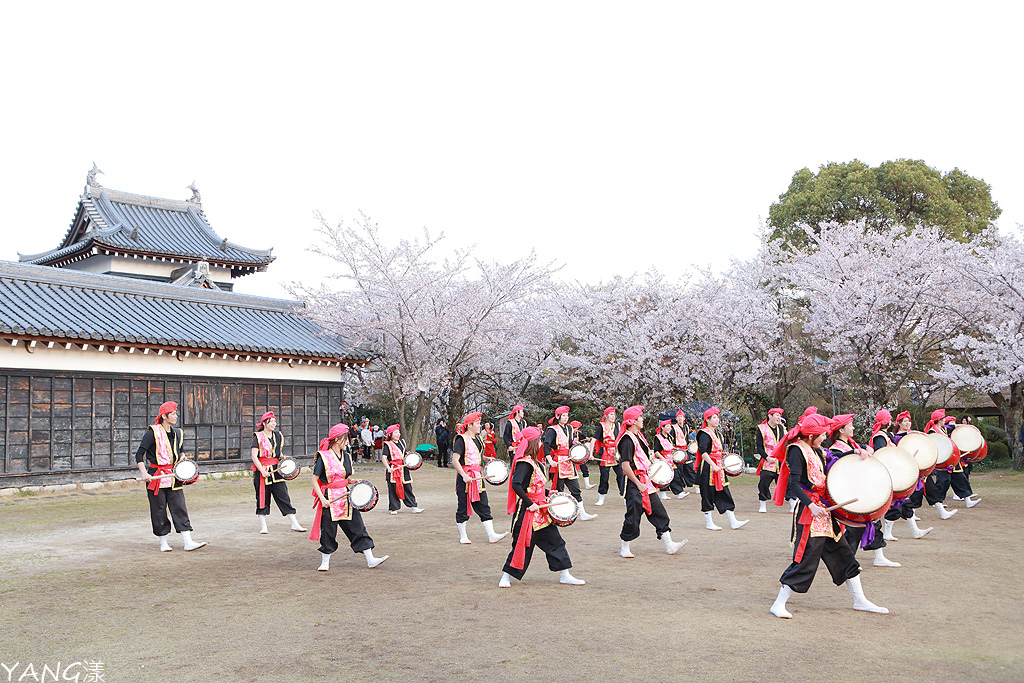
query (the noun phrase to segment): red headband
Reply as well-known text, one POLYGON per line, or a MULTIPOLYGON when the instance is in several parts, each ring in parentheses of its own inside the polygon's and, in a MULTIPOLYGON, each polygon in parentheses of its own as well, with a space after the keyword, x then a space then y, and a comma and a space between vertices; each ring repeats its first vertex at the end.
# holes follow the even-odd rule
POLYGON ((769 410, 767 414, 770 416, 770 415, 777 414, 782 415, 784 411, 780 408, 773 408, 769 410))
POLYGON ((386 432, 386 436, 390 436, 393 432, 398 431, 400 427, 399 426, 398 424, 395 424, 388 427, 387 426, 386 432))
POLYGON ((560 415, 569 413, 569 406, 559 406, 554 412, 554 417, 548 420, 549 425, 553 425, 557 420, 560 415))
POLYGON ((513 418, 517 411, 524 410, 524 406, 520 404, 513 407, 509 414, 509 419, 513 418))
POLYGON ((927 424, 924 431, 929 432, 931 428, 937 424, 941 424, 945 417, 945 409, 938 409, 933 411, 931 415, 931 420, 927 424))
POLYGON ((880 428, 891 423, 892 419, 891 413, 885 409, 881 409, 876 413, 874 425, 872 429, 873 433, 878 432, 880 428))
POLYGON ((345 424, 341 423, 335 425, 330 429, 327 437, 320 442, 319 450, 323 451, 328 449, 331 441, 349 432, 349 427, 345 424))
POLYGON ((259 423, 259 427, 265 425, 268 420, 276 417, 272 410, 264 413, 259 423))
POLYGON ((711 416, 720 414, 718 407, 713 407, 706 410, 703 415, 703 420, 702 427, 706 427, 708 421, 711 416))
POLYGON ((461 424, 465 427, 466 426, 482 419, 482 413, 478 412, 474 412, 465 416, 461 424))
POLYGON ((578 429, 582 427, 582 423, 578 421, 573 421, 568 424, 574 429, 578 429))
POLYGON ((661 420, 659 423, 659 428, 663 428, 665 426, 673 424, 672 420, 661 420))
POLYGON ((681 414, 685 419, 686 415, 685 412, 681 409, 679 409, 675 415, 675 417, 679 417, 681 414))
POLYGON ((910 415, 909 411, 903 411, 897 415, 895 420, 897 424, 904 419, 911 419, 911 415, 910 415))
POLYGON ((614 413, 617 409, 614 407, 607 407, 603 412, 603 417, 606 417, 610 414, 614 413))
POLYGON ((853 422, 853 414, 844 414, 832 418, 831 422, 831 426, 829 431, 833 433, 837 431, 842 427, 853 422))
POLYGON ((154 424, 160 424, 161 419, 166 415, 177 410, 178 404, 172 401, 166 401, 159 408, 157 417, 154 424))
POLYGON ((623 414, 623 425, 628 426, 634 424, 638 418, 642 415, 643 410, 643 406, 637 405, 626 409, 623 414))

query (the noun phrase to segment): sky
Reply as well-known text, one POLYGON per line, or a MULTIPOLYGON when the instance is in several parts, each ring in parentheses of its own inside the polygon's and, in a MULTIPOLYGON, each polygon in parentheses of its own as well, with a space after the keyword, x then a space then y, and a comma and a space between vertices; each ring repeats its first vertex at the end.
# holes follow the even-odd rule
POLYGON ((288 282, 318 283, 337 266, 307 251, 317 240, 317 209, 333 222, 369 215, 389 240, 443 232, 452 246, 474 245, 483 260, 512 261, 531 253, 563 264, 559 277, 593 283, 654 268, 677 280, 702 267, 720 270, 757 252, 762 221, 798 169, 857 158, 872 165, 898 158, 921 159, 943 172, 958 168, 991 184, 1003 231, 1024 223, 1021 29, 1024 12, 1017 3, 870 2, 854 3, 494 2, 357 3, 19 3, 6 7, 0 37, 4 99, 0 175, 7 198, 0 260, 53 249, 64 236, 93 162, 104 172, 97 180, 112 189, 185 200, 196 182, 209 223, 223 238, 277 255, 267 272, 237 280, 236 291, 286 298, 288 282))

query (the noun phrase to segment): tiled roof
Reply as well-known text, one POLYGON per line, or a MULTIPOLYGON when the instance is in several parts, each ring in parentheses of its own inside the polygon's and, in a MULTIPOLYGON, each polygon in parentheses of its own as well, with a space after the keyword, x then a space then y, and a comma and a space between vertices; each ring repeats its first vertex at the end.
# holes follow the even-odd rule
POLYGON ((300 314, 304 306, 298 302, 114 276, 98 275, 73 270, 0 261, 0 334, 73 340, 174 347, 198 350, 356 361, 369 360, 373 350, 330 334, 300 314))
POLYGON ((96 186, 87 186, 81 198, 75 218, 61 245, 54 250, 32 255, 19 255, 19 261, 40 264, 50 264, 81 251, 98 246, 126 252, 204 260, 214 263, 262 268, 274 260, 270 250, 256 250, 238 245, 222 238, 208 225, 199 202, 164 199, 128 193, 96 186))

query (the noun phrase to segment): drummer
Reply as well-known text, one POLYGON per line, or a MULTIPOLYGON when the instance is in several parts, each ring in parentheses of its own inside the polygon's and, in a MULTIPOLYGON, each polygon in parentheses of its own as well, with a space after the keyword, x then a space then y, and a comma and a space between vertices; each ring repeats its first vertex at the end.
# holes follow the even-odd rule
POLYGON ((579 482, 576 472, 576 465, 569 458, 570 447, 573 443, 575 430, 569 423, 569 406, 561 406, 556 409, 553 417, 549 419, 543 442, 543 448, 550 470, 553 489, 561 491, 566 489, 579 504, 579 519, 584 522, 594 519, 598 515, 585 513, 579 482))
POLYGON ((722 465, 724 450, 717 429, 720 423, 719 408, 713 407, 704 411, 702 428, 697 434, 698 456, 693 469, 698 473, 701 498, 701 509, 706 521, 706 530, 722 530, 713 522, 712 513, 717 507, 718 513, 726 515, 732 529, 738 529, 747 524, 749 520, 738 520, 734 513, 735 505, 729 489, 729 484, 722 465))
POLYGON ((484 425, 482 432, 482 440, 484 444, 484 460, 487 461, 493 460, 497 458, 496 449, 495 445, 497 440, 492 423, 489 422, 484 425))
POLYGON ((620 496, 624 496, 625 486, 625 478, 616 456, 617 454, 615 446, 618 429, 616 422, 616 407, 607 407, 603 413, 602 419, 594 432, 595 444, 594 451, 595 457, 599 459, 599 467, 600 473, 597 506, 603 505, 609 489, 609 473, 614 471, 620 496))
MULTIPOLYGON (((932 531, 931 527, 922 530, 917 524, 915 509, 920 507, 923 496, 924 480, 919 480, 917 490, 907 498, 895 501, 885 515, 883 525, 883 539, 888 542, 898 541, 892 531, 896 520, 905 519, 915 539, 920 539, 932 531)), ((888 446, 895 446, 912 428, 911 413, 904 411, 898 414, 895 421, 897 431, 891 432, 893 422, 891 414, 887 409, 877 411, 871 441, 871 447, 875 451, 888 446)))
MULTIPOLYGON (((691 467, 686 466, 689 456, 683 462, 675 464, 675 473, 669 488, 672 493, 676 495, 676 499, 682 499, 690 494, 685 488, 698 484, 696 474, 691 467)), ((675 414, 671 427, 671 437, 675 450, 688 451, 689 442, 688 435, 689 431, 685 421, 686 415, 680 408, 675 414)))
POLYGON ((864 595, 859 574, 861 570, 849 545, 843 538, 843 527, 821 502, 826 487, 825 458, 821 446, 833 423, 829 418, 814 414, 803 417, 798 425, 784 436, 770 456, 780 461, 780 474, 773 498, 776 505, 781 505, 786 497, 797 498, 799 502, 794 521, 793 541, 794 545, 793 561, 782 574, 780 591, 770 610, 775 616, 788 619, 793 616, 786 608, 787 601, 793 592, 806 593, 814 579, 820 560, 824 561, 836 586, 846 583, 854 599, 853 609, 878 613, 888 613, 888 609, 872 604, 864 595))
POLYGON ((453 445, 452 463, 457 471, 456 485, 457 507, 455 519, 462 544, 471 544, 465 527, 474 510, 480 518, 487 533, 489 542, 494 543, 507 536, 508 532, 499 533, 495 532, 484 483, 481 451, 483 446, 480 440, 482 413, 474 412, 465 416, 457 431, 453 445))
POLYGON ((378 558, 373 555, 374 544, 365 527, 360 511, 351 506, 347 489, 355 482, 350 479, 353 470, 350 452, 346 450, 349 440, 349 427, 344 424, 336 424, 330 430, 328 436, 321 441, 313 468, 312 487, 313 505, 315 512, 314 523, 309 535, 310 541, 319 538, 322 561, 317 571, 328 571, 330 567, 330 556, 338 549, 337 532, 339 526, 348 539, 353 552, 364 554, 369 568, 374 568, 388 559, 388 555, 378 558))
MULTIPOLYGON (((660 420, 658 429, 655 434, 655 438, 652 443, 654 444, 652 451, 653 455, 667 462, 671 467, 675 468, 675 464, 673 460, 673 453, 675 449, 675 445, 672 438, 672 430, 673 420, 660 420)), ((663 500, 668 499, 668 492, 661 490, 659 497, 663 500)), ((671 484, 675 482, 675 475, 671 484)))
POLYGON ((772 497, 772 485, 778 481, 778 461, 768 457, 785 433, 785 429, 782 424, 783 409, 775 407, 769 410, 766 419, 759 424, 755 437, 755 453, 758 460, 757 472, 759 476, 758 491, 759 513, 767 513, 767 503, 772 497))
POLYGON ((406 468, 405 464, 406 442, 401 437, 399 424, 395 424, 387 427, 384 445, 385 450, 384 457, 387 470, 387 481, 389 497, 389 510, 391 515, 397 515, 403 503, 414 513, 422 513, 423 509, 418 506, 413 492, 411 471, 406 468))
POLYGON ((281 513, 289 519, 293 531, 303 532, 307 531, 297 521, 295 508, 291 505, 285 478, 281 476, 278 468, 283 440, 282 434, 276 431, 277 421, 273 411, 268 411, 262 416, 261 421, 257 426, 251 446, 251 458, 253 462, 254 484, 256 495, 256 513, 261 525, 260 534, 268 534, 267 518, 270 514, 270 497, 272 496, 281 513))
MULTIPOLYGON (((844 537, 855 554, 859 547, 873 552, 874 559, 873 564, 879 567, 901 567, 899 563, 893 562, 884 556, 883 549, 887 544, 884 540, 880 521, 874 521, 868 526, 847 526, 844 537)), ((827 449, 833 457, 837 459, 855 453, 863 456, 867 454, 853 438, 854 427, 852 413, 833 417, 830 436, 831 442, 827 449)))
MULTIPOLYGON (((582 423, 578 421, 573 421, 568 424, 573 429, 573 446, 578 445, 582 445, 588 448, 588 453, 592 458, 592 447, 587 444, 587 440, 580 431, 582 423)), ((589 475, 588 460, 580 463, 573 463, 578 471, 580 482, 585 489, 591 489, 595 487, 589 480, 589 475)))
MULTIPOLYGON (((981 499, 975 499, 969 480, 970 463, 965 467, 958 457, 953 466, 948 469, 949 475, 949 481, 945 487, 939 486, 939 491, 944 499, 951 485, 955 500, 965 500, 967 508, 971 508, 979 503, 981 499)), ((956 418, 952 416, 944 416, 942 428, 948 437, 956 427, 956 418)))
MULTIPOLYGON (((951 481, 951 468, 936 469, 925 481, 925 496, 929 505, 933 507, 938 511, 941 520, 945 520, 956 514, 958 510, 947 510, 944 503, 951 481)), ((944 408, 933 411, 924 431, 926 433, 936 432, 948 436, 948 432, 943 428, 946 415, 944 408)))
POLYGON ((546 478, 539 457, 542 452, 540 441, 541 431, 530 426, 520 432, 520 438, 514 457, 515 466, 510 479, 509 488, 517 496, 512 526, 512 550, 507 557, 498 587, 509 588, 513 577, 520 581, 530 564, 534 548, 539 548, 546 554, 549 570, 559 572, 559 582, 568 585, 585 585, 585 581, 573 577, 569 571, 572 565, 563 540, 556 525, 552 524, 546 509, 538 506, 545 503, 549 491, 545 489, 546 478))
POLYGON ((640 536, 640 517, 645 514, 648 520, 655 528, 657 537, 663 541, 667 554, 673 555, 686 544, 687 540, 676 542, 671 539, 670 519, 659 497, 649 495, 657 490, 648 480, 648 471, 651 460, 651 449, 641 431, 643 406, 632 406, 624 411, 622 429, 617 439, 616 447, 623 473, 627 481, 625 491, 626 508, 621 534, 620 557, 627 558, 635 557, 630 548, 630 543, 640 536))
POLYGON ((207 542, 194 542, 182 485, 172 475, 174 465, 179 461, 183 437, 182 430, 174 426, 178 418, 176 402, 168 401, 159 407, 155 423, 149 427, 143 436, 136 454, 136 462, 143 479, 147 484, 147 498, 149 503, 153 533, 160 540, 160 551, 167 552, 173 550, 166 539, 171 530, 171 522, 167 517, 168 511, 176 532, 181 534, 186 552, 204 547, 207 542))
POLYGON ((510 459, 513 457, 516 452, 522 430, 526 428, 527 424, 524 418, 524 408, 521 404, 513 407, 507 419, 502 438, 505 443, 510 459))

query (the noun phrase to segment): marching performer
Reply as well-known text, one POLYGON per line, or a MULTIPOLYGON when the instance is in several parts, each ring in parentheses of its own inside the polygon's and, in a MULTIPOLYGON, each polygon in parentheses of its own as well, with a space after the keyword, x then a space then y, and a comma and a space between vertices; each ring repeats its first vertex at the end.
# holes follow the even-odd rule
POLYGON ((686 539, 676 543, 671 539, 670 519, 659 497, 649 495, 657 491, 648 479, 648 470, 650 463, 650 448, 642 433, 642 406, 632 406, 624 411, 622 428, 618 437, 616 446, 622 471, 627 481, 625 491, 626 508, 621 534, 620 556, 624 558, 635 558, 630 548, 630 542, 640 536, 640 517, 645 514, 648 520, 655 528, 657 537, 663 541, 667 554, 673 555, 687 543, 686 539))
POLYGON ((594 449, 595 457, 599 457, 599 467, 600 473, 597 505, 600 506, 604 504, 605 497, 609 489, 609 473, 614 471, 620 496, 624 497, 625 487, 625 478, 617 459, 617 452, 615 447, 618 430, 616 423, 616 407, 609 407, 604 410, 602 418, 595 431, 595 445, 594 449))
POLYGON ((518 446, 522 430, 526 428, 527 424, 524 415, 524 408, 521 404, 515 406, 511 411, 506 422, 502 437, 504 441, 511 459, 513 458, 518 446))
POLYGON ((497 439, 491 423, 486 423, 483 428, 484 460, 493 460, 497 458, 496 450, 495 446, 497 439))
MULTIPOLYGON (((957 513, 958 509, 947 510, 944 504, 946 495, 950 487, 952 469, 935 469, 925 482, 925 494, 928 504, 937 510, 941 520, 948 519, 957 513)), ((938 409, 932 412, 931 417, 925 428, 925 433, 934 432, 949 435, 943 428, 945 417, 945 409, 938 409)))
POLYGON ((349 441, 349 427, 344 424, 336 424, 329 430, 329 434, 321 441, 314 463, 312 482, 313 507, 315 511, 313 527, 308 538, 315 541, 319 537, 322 561, 317 571, 328 571, 330 567, 330 556, 338 549, 337 534, 339 526, 349 541, 352 552, 364 554, 369 568, 374 568, 388 559, 388 555, 378 558, 373 555, 374 544, 365 527, 360 511, 350 505, 348 488, 354 481, 350 479, 353 470, 351 453, 346 449, 349 441))
POLYGON ((712 520, 712 511, 717 508, 718 512, 727 516, 732 529, 740 529, 750 520, 737 520, 734 513, 735 505, 729 489, 729 484, 722 465, 724 450, 719 436, 716 431, 720 423, 720 417, 718 408, 713 407, 706 410, 703 416, 702 429, 697 433, 698 457, 693 469, 698 472, 701 498, 701 509, 706 521, 706 530, 722 530, 712 520))
MULTIPOLYGON (((887 544, 884 540, 880 522, 876 521, 867 526, 847 526, 844 537, 855 554, 859 546, 874 553, 873 565, 881 567, 901 567, 899 563, 893 562, 884 556, 883 549, 887 544)), ((860 454, 865 453, 853 438, 853 414, 846 414, 832 418, 831 431, 832 442, 828 449, 836 459, 854 453, 860 454)))
POLYGON ((793 592, 806 593, 814 579, 820 560, 824 561, 836 586, 846 583, 854 599, 853 609, 877 613, 888 613, 888 609, 872 604, 864 595, 859 574, 860 569, 850 545, 842 539, 843 527, 822 504, 821 496, 826 486, 825 457, 820 447, 831 425, 831 419, 815 414, 803 417, 798 425, 784 436, 770 456, 780 460, 780 474, 773 498, 776 505, 782 505, 785 497, 798 498, 799 504, 794 519, 793 541, 794 545, 793 561, 782 574, 780 591, 770 610, 777 618, 792 618, 786 604, 793 592))
MULTIPOLYGON (((589 490, 595 486, 589 481, 589 473, 588 462, 586 461, 578 464, 574 463, 580 474, 580 481, 584 488, 589 490)), ((573 445, 582 445, 587 446, 586 439, 582 436, 580 430, 583 424, 578 421, 573 421, 568 424, 573 429, 573 445)), ((593 457, 592 447, 588 447, 588 453, 593 457)))
POLYGON ((155 422, 144 434, 136 454, 137 466, 147 486, 147 496, 150 508, 152 529, 160 541, 160 551, 167 552, 172 550, 167 540, 172 525, 167 516, 168 510, 176 532, 181 534, 186 552, 204 547, 207 542, 195 542, 192 538, 192 528, 188 514, 182 485, 172 476, 174 465, 178 462, 183 438, 182 430, 174 426, 177 422, 177 402, 169 401, 160 405, 155 422))
POLYGON ((774 448, 785 433, 785 429, 782 424, 783 409, 779 408, 773 408, 768 411, 766 419, 759 424, 755 438, 755 452, 759 460, 757 470, 759 477, 758 489, 759 513, 767 513, 767 502, 772 499, 771 486, 777 482, 779 462, 769 457, 774 448))
MULTIPOLYGON (((920 539, 932 531, 932 527, 923 530, 918 527, 915 510, 921 503, 925 483, 919 479, 917 490, 909 498, 894 502, 884 516, 883 527, 883 540, 890 542, 899 540, 893 535, 893 526, 896 520, 905 519, 915 539, 920 539)), ((904 411, 898 414, 895 421, 898 432, 891 431, 893 420, 889 411, 882 409, 877 412, 871 440, 871 448, 876 451, 887 446, 898 445, 899 440, 912 429, 911 413, 904 411)))
POLYGON ((579 504, 579 519, 584 522, 594 519, 598 515, 585 513, 579 481, 576 475, 576 466, 569 458, 569 452, 575 430, 568 423, 569 406, 561 406, 556 409, 553 417, 548 421, 549 425, 545 432, 543 443, 543 449, 550 468, 553 489, 561 491, 566 489, 579 504))
MULTIPOLYGON (((682 499, 689 495, 686 488, 697 484, 697 479, 692 467, 688 467, 686 461, 676 465, 673 480, 670 485, 670 491, 675 494, 677 499, 682 499)), ((674 417, 674 421, 671 425, 671 438, 676 450, 688 451, 689 442, 688 437, 688 430, 685 422, 686 414, 679 408, 674 417)))
POLYGON ((283 440, 282 434, 275 431, 277 424, 276 416, 271 410, 263 415, 255 433, 251 448, 254 476, 254 486, 256 493, 256 513, 261 525, 260 534, 268 534, 267 519, 270 513, 270 502, 268 493, 272 496, 282 514, 289 519, 293 531, 303 532, 307 531, 297 522, 295 509, 291 504, 285 480, 276 468, 279 462, 283 440))
MULTIPOLYGON (((659 427, 652 442, 652 453, 669 464, 674 470, 673 484, 675 481, 675 465, 673 461, 673 452, 675 448, 672 437, 672 428, 673 422, 670 420, 660 420, 659 427)), ((665 490, 661 490, 658 498, 663 500, 668 499, 668 494, 665 490)))
POLYGON ((412 487, 411 472, 405 466, 405 459, 406 443, 401 437, 400 428, 397 423, 386 428, 384 461, 388 472, 387 480, 389 497, 389 510, 391 515, 397 515, 403 503, 415 513, 422 513, 423 509, 418 507, 412 487))
POLYGON ((507 557, 499 584, 503 589, 511 586, 511 578, 521 580, 530 564, 534 548, 539 548, 546 554, 549 570, 559 572, 559 583, 571 585, 585 585, 585 581, 573 577, 569 571, 572 565, 563 540, 556 525, 552 524, 546 509, 538 506, 545 504, 548 492, 545 488, 546 479, 543 466, 539 459, 541 453, 540 430, 532 426, 521 431, 521 437, 514 456, 515 466, 510 479, 509 487, 516 497, 516 504, 512 525, 512 550, 507 557))
MULTIPOLYGON (((979 503, 981 499, 975 499, 968 477, 971 465, 970 463, 965 467, 958 458, 954 465, 947 470, 949 474, 948 481, 944 486, 940 483, 938 489, 943 501, 951 486, 955 500, 965 500, 967 508, 971 508, 979 503)), ((952 416, 944 416, 945 410, 935 411, 943 413, 942 426, 943 433, 950 436, 955 428, 956 418, 952 416)), ((934 431, 940 431, 937 424, 934 431)))
POLYGON ((481 444, 479 438, 482 414, 478 412, 467 414, 461 425, 461 433, 457 434, 454 440, 452 462, 457 472, 456 483, 457 506, 456 521, 461 544, 471 544, 467 533, 466 524, 475 510, 487 533, 489 542, 494 543, 507 536, 508 532, 499 533, 495 532, 482 474, 481 444))

